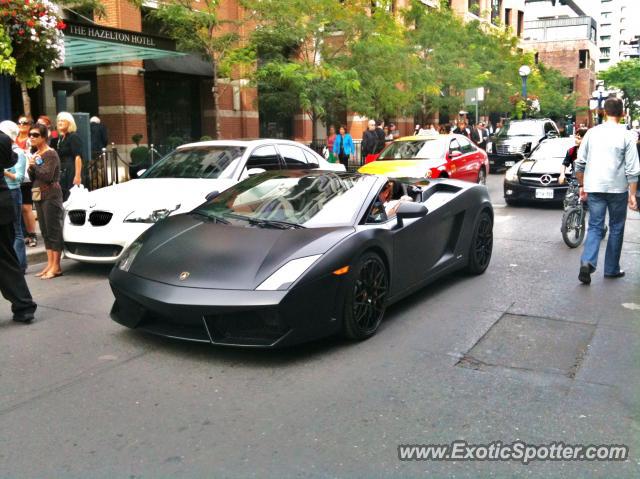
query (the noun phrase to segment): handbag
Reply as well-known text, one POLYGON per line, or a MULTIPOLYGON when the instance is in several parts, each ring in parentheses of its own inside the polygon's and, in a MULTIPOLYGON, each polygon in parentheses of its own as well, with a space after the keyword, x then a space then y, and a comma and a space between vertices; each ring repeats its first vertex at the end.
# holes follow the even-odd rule
POLYGON ((33 187, 32 190, 32 199, 34 202, 38 202, 42 200, 42 191, 40 187, 33 187))

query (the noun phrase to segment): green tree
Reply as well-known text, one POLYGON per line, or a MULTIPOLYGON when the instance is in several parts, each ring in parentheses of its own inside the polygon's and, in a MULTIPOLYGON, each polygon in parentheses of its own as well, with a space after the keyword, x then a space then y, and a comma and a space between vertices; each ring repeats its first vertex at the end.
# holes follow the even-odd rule
MULTIPOLYGON (((360 88, 358 74, 348 60, 349 51, 359 35, 358 19, 365 15, 367 2, 360 0, 348 0, 341 2, 330 0, 318 0, 311 2, 304 0, 242 0, 242 5, 252 13, 249 21, 259 26, 252 30, 247 47, 242 55, 246 59, 257 59, 257 66, 253 78, 261 93, 261 101, 267 101, 274 111, 287 112, 301 110, 309 116, 313 124, 318 120, 325 120, 329 112, 347 107, 349 100, 360 88)), ((316 132, 313 127, 314 141, 316 132)))
POLYGON ((606 86, 621 89, 629 102, 630 115, 635 119, 640 117, 640 105, 637 103, 640 102, 640 59, 631 59, 633 60, 622 61, 615 65, 600 73, 599 78, 604 81, 606 86))
MULTIPOLYGON (((233 59, 231 53, 237 45, 240 39, 235 27, 239 23, 224 18, 220 11, 221 0, 200 0, 197 4, 190 0, 166 0, 158 3, 158 8, 151 11, 150 15, 158 20, 164 33, 176 40, 179 48, 184 51, 200 54, 210 62, 213 72, 212 78, 213 120, 215 127, 214 138, 218 139, 220 135, 219 94, 218 79, 231 76, 233 59)), ((132 0, 136 3, 142 4, 141 0, 132 0)))
POLYGON ((539 117, 549 117, 555 119, 562 119, 575 113, 576 109, 576 97, 575 93, 570 93, 573 79, 564 77, 560 71, 540 63, 532 69, 532 74, 529 80, 529 91, 538 98, 540 105, 539 117))
POLYGON ((12 55, 13 50, 11 44, 10 38, 5 29, 0 24, 0 75, 13 75, 15 71, 16 62, 12 55))

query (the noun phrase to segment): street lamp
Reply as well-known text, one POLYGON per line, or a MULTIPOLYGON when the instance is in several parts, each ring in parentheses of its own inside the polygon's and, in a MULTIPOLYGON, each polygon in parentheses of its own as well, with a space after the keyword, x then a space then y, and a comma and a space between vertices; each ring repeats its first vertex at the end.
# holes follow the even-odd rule
MULTIPOLYGON (((530 66, 524 65, 519 68, 519 72, 518 72, 522 79, 522 97, 526 104, 527 96, 527 79, 531 72, 530 66)), ((523 118, 526 117, 526 108, 523 114, 523 118)))

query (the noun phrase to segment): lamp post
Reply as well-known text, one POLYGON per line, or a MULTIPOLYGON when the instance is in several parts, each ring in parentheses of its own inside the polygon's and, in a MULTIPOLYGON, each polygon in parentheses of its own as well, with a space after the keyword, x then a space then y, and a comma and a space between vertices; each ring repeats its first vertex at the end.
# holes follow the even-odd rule
MULTIPOLYGON (((522 80, 522 97, 526 105, 527 97, 527 79, 531 72, 530 66, 524 65, 519 68, 519 74, 522 80)), ((523 118, 526 118, 526 108, 523 114, 523 118)))

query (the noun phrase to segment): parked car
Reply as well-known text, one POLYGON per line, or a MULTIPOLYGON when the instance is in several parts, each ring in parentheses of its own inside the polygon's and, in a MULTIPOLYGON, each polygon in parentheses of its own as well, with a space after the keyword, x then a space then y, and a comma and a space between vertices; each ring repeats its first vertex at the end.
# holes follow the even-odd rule
POLYGON ((555 202, 562 203, 568 188, 566 183, 560 185, 559 180, 563 161, 568 149, 575 145, 575 138, 554 138, 542 141, 533 151, 528 159, 521 160, 507 170, 504 180, 504 197, 507 204, 512 205, 523 201, 545 203, 555 202))
POLYGON ((205 200, 208 194, 222 191, 247 177, 270 170, 291 169, 296 170, 314 168, 338 171, 344 171, 344 165, 330 163, 321 156, 305 146, 292 141, 263 139, 250 141, 209 141, 189 144, 181 146, 146 170, 142 171, 138 179, 93 191, 78 201, 71 200, 65 204, 65 216, 63 233, 65 256, 78 261, 97 263, 115 263, 124 249, 153 224, 168 216, 190 211, 205 200))
POLYGON ((541 141, 547 138, 555 138, 560 136, 557 125, 551 119, 529 119, 525 120, 515 120, 508 123, 500 130, 498 134, 489 141, 487 145, 487 149, 491 173, 500 169, 512 167, 523 156, 528 156, 537 146, 541 141))
POLYGON ((440 135, 435 134, 431 135, 405 137, 394 141, 383 150, 377 160, 361 167, 358 171, 364 173, 385 175, 391 177, 408 177, 451 178, 485 184, 489 166, 487 154, 462 135, 454 134, 440 135))
POLYGON ((392 185, 385 176, 311 170, 266 172, 237 184, 187 214, 174 215, 149 229, 127 249, 109 276, 115 299, 110 317, 125 326, 161 336, 227 346, 268 347, 286 346, 338 333, 355 340, 363 340, 376 333, 388 306, 447 273, 464 268, 471 274, 482 274, 491 263, 493 212, 487 188, 458 180, 396 179, 392 185))

